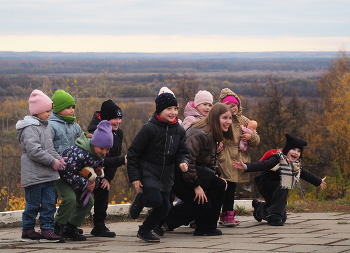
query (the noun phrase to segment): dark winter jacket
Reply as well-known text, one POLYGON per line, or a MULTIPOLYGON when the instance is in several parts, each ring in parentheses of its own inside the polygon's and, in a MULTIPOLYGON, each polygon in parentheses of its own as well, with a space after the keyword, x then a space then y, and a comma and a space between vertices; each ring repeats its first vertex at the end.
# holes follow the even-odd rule
MULTIPOLYGON (((121 156, 122 148, 123 132, 119 127, 117 131, 112 131, 113 135, 113 146, 110 150, 106 157, 103 158, 102 166, 104 167, 104 171, 105 175, 104 178, 110 182, 112 181, 114 177, 118 167, 125 164, 125 160, 124 156, 121 156)), ((100 112, 96 111, 93 116, 88 127, 88 132, 92 133, 93 134, 101 120, 100 117, 100 112)))
MULTIPOLYGON (((270 170, 278 164, 280 163, 280 158, 278 154, 273 154, 270 158, 266 160, 249 163, 246 163, 247 167, 246 172, 258 171, 262 171, 261 172, 256 178, 256 180, 271 181, 280 181, 280 172, 279 170, 275 171, 270 170)), ((318 177, 309 171, 302 168, 301 167, 300 178, 312 184, 317 187, 322 183, 322 179, 318 177)))
POLYGON ((189 165, 188 172, 183 173, 183 177, 187 183, 191 184, 194 188, 201 184, 196 173, 195 164, 202 165, 209 167, 213 167, 214 163, 217 144, 213 137, 211 132, 204 131, 205 127, 201 128, 194 128, 195 125, 187 129, 186 134, 187 140, 186 138, 186 143, 188 147, 190 153, 189 160, 189 165))
POLYGON ((91 138, 87 138, 85 133, 83 132, 80 137, 76 139, 76 144, 70 148, 66 149, 62 154, 63 157, 67 157, 66 163, 67 163, 65 170, 62 170, 59 172, 61 177, 65 179, 74 189, 84 190, 88 184, 88 180, 79 174, 79 171, 85 167, 89 167, 96 168, 100 166, 102 161, 95 153, 92 149, 91 138))
POLYGON ((130 147, 129 147, 127 156, 128 160, 127 168, 130 182, 140 180, 144 187, 157 188, 162 192, 170 192, 174 181, 174 168, 180 170, 177 166, 181 163, 187 163, 188 150, 185 141, 185 135, 186 133, 183 127, 178 124, 178 122, 171 124, 158 120, 154 113, 148 122, 141 129, 134 139, 130 147))

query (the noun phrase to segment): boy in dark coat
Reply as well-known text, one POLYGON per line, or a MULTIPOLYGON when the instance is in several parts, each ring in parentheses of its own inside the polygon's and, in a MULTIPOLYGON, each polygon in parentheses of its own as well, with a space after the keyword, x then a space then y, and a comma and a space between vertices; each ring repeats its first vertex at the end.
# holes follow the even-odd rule
POLYGON ((161 240, 152 234, 151 230, 167 215, 170 208, 170 194, 174 179, 174 169, 180 169, 185 172, 188 168, 187 157, 189 153, 185 141, 185 130, 179 125, 177 117, 178 113, 178 104, 176 98, 170 93, 162 93, 156 99, 156 110, 148 122, 141 129, 134 139, 128 151, 128 173, 130 182, 133 184, 137 194, 130 208, 130 215, 132 219, 137 219, 144 206, 153 208, 139 229, 137 236, 141 239, 147 242, 158 242, 161 240))
POLYGON ((272 226, 283 226, 283 225, 287 218, 286 209, 288 190, 294 188, 296 182, 302 179, 316 186, 320 186, 324 190, 326 187, 325 178, 321 179, 310 172, 301 167, 301 159, 303 148, 308 144, 304 141, 296 138, 286 133, 286 143, 282 151, 272 150, 266 152, 260 161, 251 163, 236 162, 232 162, 232 165, 238 169, 242 169, 248 172, 255 171, 262 171, 255 179, 259 192, 264 197, 265 202, 254 199, 252 203, 254 210, 253 216, 257 221, 266 220, 272 226))
POLYGON ((121 156, 122 149, 123 131, 119 127, 122 122, 122 110, 111 100, 107 100, 102 103, 101 110, 95 112, 88 127, 88 132, 92 133, 96 130, 97 126, 101 120, 106 120, 110 122, 112 126, 113 140, 113 145, 108 154, 103 158, 102 165, 104 168, 104 176, 99 187, 95 188, 93 192, 95 202, 93 219, 94 227, 91 232, 91 234, 97 237, 114 237, 116 236, 115 232, 109 230, 105 225, 105 221, 107 214, 109 196, 110 184, 115 175, 117 168, 126 163, 126 157, 121 156))

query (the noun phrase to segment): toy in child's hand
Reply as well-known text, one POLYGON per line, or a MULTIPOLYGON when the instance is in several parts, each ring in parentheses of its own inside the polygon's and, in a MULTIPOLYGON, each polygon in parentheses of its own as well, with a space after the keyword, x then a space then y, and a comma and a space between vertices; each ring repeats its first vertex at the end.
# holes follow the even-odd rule
MULTIPOLYGON (((77 173, 79 173, 79 174, 89 181, 95 181, 97 177, 103 178, 104 176, 104 172, 103 167, 98 167, 94 169, 90 167, 85 167, 77 173)), ((80 198, 81 200, 84 199, 83 204, 84 207, 87 204, 90 197, 92 193, 92 191, 91 191, 86 188, 85 188, 82 193, 80 198)), ((98 187, 98 186, 99 185, 95 186, 98 187)))
MULTIPOLYGON (((250 122, 249 120, 247 127, 244 127, 242 124, 241 127, 243 134, 247 133, 251 134, 255 132, 258 125, 256 121, 251 120, 250 122)), ((243 141, 241 140, 239 144, 239 150, 247 151, 248 145, 247 141, 243 141)))

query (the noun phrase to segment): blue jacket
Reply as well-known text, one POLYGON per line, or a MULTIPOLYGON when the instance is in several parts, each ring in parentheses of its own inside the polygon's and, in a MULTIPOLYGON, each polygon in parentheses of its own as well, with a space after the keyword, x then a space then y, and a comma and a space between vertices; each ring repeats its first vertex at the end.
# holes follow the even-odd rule
POLYGON ((49 119, 49 126, 51 130, 52 140, 54 145, 54 149, 60 154, 66 149, 70 148, 71 146, 75 145, 75 140, 81 135, 82 131, 80 126, 75 122, 68 122, 63 120, 58 114, 52 113, 49 119))

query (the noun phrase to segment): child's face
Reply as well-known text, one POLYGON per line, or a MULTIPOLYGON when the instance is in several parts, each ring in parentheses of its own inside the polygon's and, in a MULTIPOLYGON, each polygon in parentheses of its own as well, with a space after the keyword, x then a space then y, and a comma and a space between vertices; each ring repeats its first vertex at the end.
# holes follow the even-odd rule
POLYGON ((49 117, 51 113, 51 109, 50 111, 48 111, 38 114, 37 117, 42 120, 48 121, 49 117))
POLYGON ((204 103, 197 105, 197 108, 196 106, 197 111, 201 113, 203 116, 207 116, 213 105, 210 103, 204 103))
POLYGON ((297 148, 293 148, 295 149, 290 149, 287 154, 287 158, 292 162, 293 162, 299 159, 301 154, 301 150, 297 148))
POLYGON ((122 124, 122 119, 120 118, 115 118, 108 121, 110 122, 112 126, 112 130, 117 131, 120 126, 121 122, 122 124))
POLYGON ((237 104, 233 103, 227 105, 229 106, 229 107, 232 114, 232 115, 236 115, 238 113, 238 109, 239 109, 237 104))
POLYGON ((75 106, 70 106, 66 108, 59 112, 57 113, 60 115, 65 116, 69 116, 73 117, 75 112, 75 106))
POLYGON ((108 153, 110 149, 111 148, 105 148, 94 146, 93 145, 94 150, 98 157, 103 157, 108 154, 108 153))
POLYGON ((170 107, 169 107, 163 110, 159 115, 163 120, 169 123, 173 122, 177 116, 178 114, 178 107, 176 106, 172 106, 170 107))
POLYGON ((223 132, 227 132, 229 128, 232 123, 232 113, 229 111, 226 112, 220 115, 220 125, 223 132))

